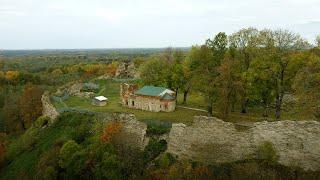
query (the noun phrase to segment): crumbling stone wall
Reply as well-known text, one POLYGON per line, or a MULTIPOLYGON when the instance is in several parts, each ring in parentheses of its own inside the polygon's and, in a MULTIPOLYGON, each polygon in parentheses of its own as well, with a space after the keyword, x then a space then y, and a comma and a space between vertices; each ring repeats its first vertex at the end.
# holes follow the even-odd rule
POLYGON ((108 119, 112 120, 116 120, 116 121, 121 123, 122 124, 122 128, 120 132, 115 136, 115 142, 116 142, 120 145, 131 148, 132 149, 143 150, 146 145, 147 145, 149 140, 146 135, 147 128, 146 124, 142 122, 137 120, 133 114, 119 113, 115 113, 108 119))
POLYGON ((255 155, 256 150, 263 142, 268 141, 272 143, 279 156, 279 163, 288 166, 295 166, 300 167, 306 170, 320 170, 320 123, 315 121, 288 121, 266 122, 258 122, 254 124, 246 129, 239 129, 235 124, 223 121, 216 118, 201 117, 195 117, 194 122, 190 127, 183 124, 173 124, 168 140, 168 152, 178 156, 181 159, 189 159, 210 164, 214 163, 231 162, 246 159, 255 155))
POLYGON ((43 108, 42 115, 48 117, 53 121, 59 116, 59 113, 51 102, 50 99, 49 92, 47 91, 43 94, 41 99, 43 108))
POLYGON ((138 75, 137 71, 133 62, 126 63, 124 62, 122 63, 120 63, 117 69, 115 76, 117 78, 138 78, 139 75, 138 75))
POLYGON ((65 92, 69 94, 70 95, 80 97, 89 98, 93 98, 94 96, 94 92, 81 92, 81 90, 84 86, 84 84, 79 82, 70 82, 72 83, 68 83, 63 86, 59 87, 55 93, 55 95, 60 96, 65 92))

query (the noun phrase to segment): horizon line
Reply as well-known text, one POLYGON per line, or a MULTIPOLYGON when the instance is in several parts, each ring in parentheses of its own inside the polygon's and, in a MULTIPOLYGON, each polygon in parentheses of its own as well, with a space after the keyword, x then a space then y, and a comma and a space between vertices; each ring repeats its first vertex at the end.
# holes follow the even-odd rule
POLYGON ((0 51, 37 51, 52 51, 69 50, 116 50, 133 49, 157 49, 176 48, 190 48, 193 46, 176 46, 178 47, 171 46, 167 46, 165 47, 130 47, 124 48, 126 47, 121 48, 115 47, 117 48, 42 48, 44 49, 40 48, 20 49, 1 49, 0 47, 0 51))

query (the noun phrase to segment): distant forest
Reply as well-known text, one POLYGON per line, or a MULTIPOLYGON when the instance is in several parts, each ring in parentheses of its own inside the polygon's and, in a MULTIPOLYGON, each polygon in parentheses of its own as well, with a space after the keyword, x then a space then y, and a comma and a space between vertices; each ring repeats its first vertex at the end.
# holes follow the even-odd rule
MULTIPOLYGON (((0 50, 0 57, 8 57, 29 56, 66 56, 68 55, 73 56, 77 55, 82 56, 104 56, 120 54, 123 55, 148 55, 156 53, 160 53, 164 52, 167 48, 123 48, 119 49, 115 48, 116 49, 110 48, 112 49, 55 49, 33 50, 0 50)), ((191 48, 188 47, 177 47, 173 49, 187 51, 191 48)))

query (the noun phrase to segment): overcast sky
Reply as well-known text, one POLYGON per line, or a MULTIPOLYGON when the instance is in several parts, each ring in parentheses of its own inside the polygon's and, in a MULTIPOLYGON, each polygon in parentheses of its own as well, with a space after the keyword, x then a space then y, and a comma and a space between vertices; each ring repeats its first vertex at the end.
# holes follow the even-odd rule
POLYGON ((32 49, 97 48, 126 48, 149 47, 184 47, 203 43, 207 38, 212 37, 218 32, 223 31, 229 34, 245 27, 270 28, 285 28, 298 33, 310 41, 314 41, 316 34, 320 34, 320 0, 213 0, 0 0, 0 49, 32 49))

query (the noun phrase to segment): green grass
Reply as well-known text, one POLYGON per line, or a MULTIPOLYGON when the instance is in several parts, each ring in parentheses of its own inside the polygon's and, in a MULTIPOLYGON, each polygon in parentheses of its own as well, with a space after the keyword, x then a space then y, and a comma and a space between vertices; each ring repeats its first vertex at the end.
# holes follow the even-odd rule
MULTIPOLYGON (((197 111, 190 110, 179 108, 176 109, 176 111, 167 113, 168 112, 151 112, 139 110, 131 109, 121 106, 120 101, 120 83, 110 80, 99 80, 94 83, 98 83, 101 89, 97 95, 102 95, 108 98, 109 103, 105 106, 99 107, 100 106, 95 106, 91 104, 91 99, 72 96, 67 99, 64 103, 69 107, 81 110, 87 110, 95 112, 121 112, 132 113, 136 116, 138 120, 157 120, 173 122, 179 122, 188 124, 192 122, 194 116, 199 115, 206 115, 206 113, 197 111)), ((64 107, 58 102, 53 103, 58 109, 64 107)))

